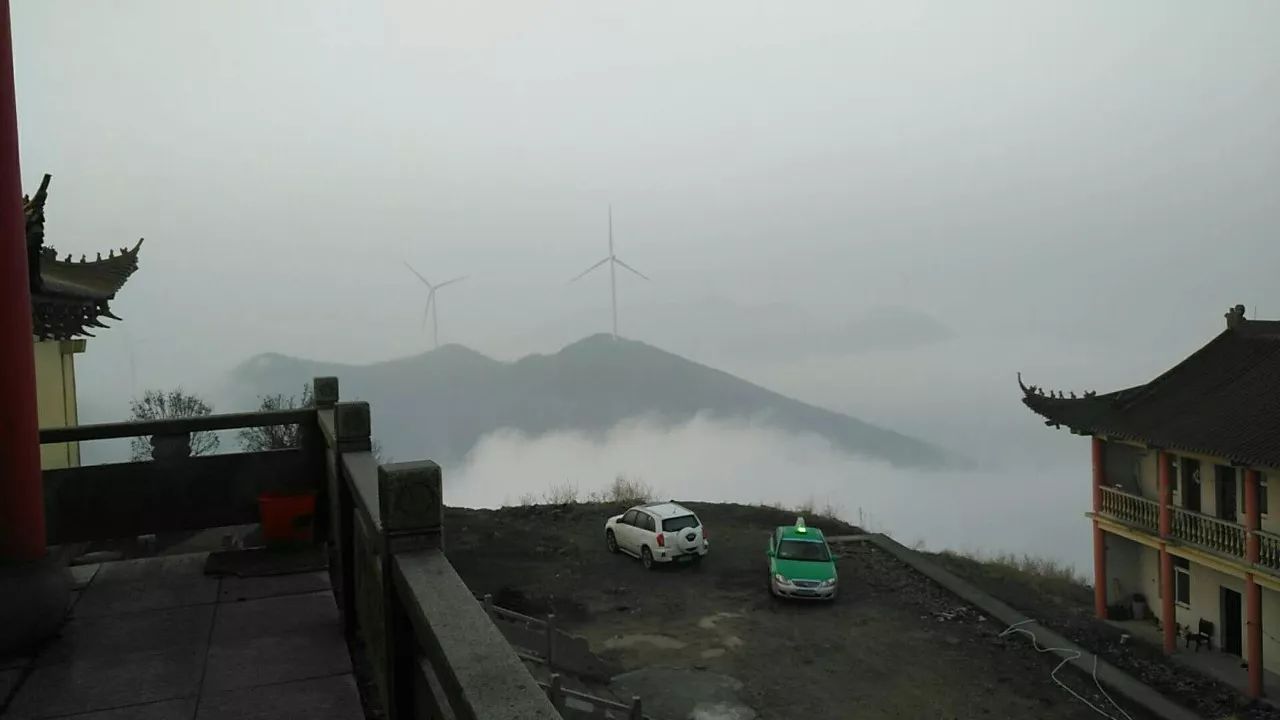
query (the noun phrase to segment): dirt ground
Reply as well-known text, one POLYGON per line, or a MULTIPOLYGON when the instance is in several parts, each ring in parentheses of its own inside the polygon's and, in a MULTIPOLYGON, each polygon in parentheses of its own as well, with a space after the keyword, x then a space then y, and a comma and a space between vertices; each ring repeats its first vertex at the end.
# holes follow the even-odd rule
MULTIPOLYGON (((764 718, 995 718, 1094 719, 1101 717, 1050 679, 1057 658, 1034 652, 1022 637, 997 637, 1003 629, 889 555, 866 544, 849 544, 838 559, 842 593, 834 605, 775 601, 767 591, 766 541, 773 526, 794 520, 792 514, 772 509, 734 505, 690 503, 708 529, 712 552, 701 565, 664 568, 649 572, 628 556, 610 554, 604 545, 603 522, 626 508, 600 505, 514 507, 497 511, 450 509, 446 511, 446 553, 465 581, 476 593, 493 593, 500 605, 536 616, 553 609, 564 628, 587 638, 597 652, 628 670, 657 666, 725 674, 744 682, 743 699, 764 718)), ((1067 668, 1058 675, 1093 703, 1106 706, 1091 680, 1067 668)), ((831 534, 856 534, 852 526, 810 517, 808 522, 831 534)))

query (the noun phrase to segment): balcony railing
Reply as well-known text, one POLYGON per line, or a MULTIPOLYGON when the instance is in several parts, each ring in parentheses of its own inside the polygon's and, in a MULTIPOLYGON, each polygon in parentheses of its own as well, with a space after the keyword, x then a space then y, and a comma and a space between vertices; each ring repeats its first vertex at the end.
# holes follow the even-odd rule
MULTIPOLYGON (((1246 557, 1246 532, 1242 525, 1174 506, 1171 510, 1171 536, 1178 540, 1223 554, 1242 559, 1246 557)), ((1159 534, 1159 502, 1114 488, 1102 487, 1101 513, 1152 534, 1159 534)), ((1280 573, 1280 536, 1258 531, 1260 550, 1259 565, 1280 573)))
POLYGON ((1159 532, 1159 506, 1157 502, 1113 488, 1102 487, 1102 502, 1101 511, 1131 525, 1153 532, 1159 532))
POLYGON ((317 378, 313 387, 317 408, 154 421, 41 429, 41 444, 152 436, 153 460, 47 470, 43 474, 49 544, 59 544, 258 523, 258 497, 265 492, 299 492, 316 494, 315 541, 328 547, 330 577, 348 640, 367 656, 372 672, 372 698, 390 720, 449 717, 464 720, 550 720, 560 715, 443 554, 441 468, 428 461, 380 466, 371 453, 369 404, 338 401, 337 378, 317 378), (189 440, 192 432, 298 424, 301 438, 297 448, 192 457, 189 440))
POLYGON ((1263 531, 1256 531, 1259 541, 1259 557, 1258 564, 1274 571, 1280 572, 1280 535, 1273 534, 1263 531))
POLYGON ((1171 531, 1173 537, 1224 554, 1241 558, 1245 557, 1245 530, 1243 526, 1196 512, 1174 507, 1172 511, 1172 526, 1171 531))

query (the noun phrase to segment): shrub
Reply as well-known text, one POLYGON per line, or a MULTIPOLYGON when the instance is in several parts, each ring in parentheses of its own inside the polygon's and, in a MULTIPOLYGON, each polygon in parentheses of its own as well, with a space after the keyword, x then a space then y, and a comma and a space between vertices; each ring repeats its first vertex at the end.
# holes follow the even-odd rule
POLYGON ((622 475, 618 475, 607 489, 592 494, 590 498, 593 502, 633 505, 649 502, 655 497, 656 493, 649 484, 638 478, 628 478, 622 475))

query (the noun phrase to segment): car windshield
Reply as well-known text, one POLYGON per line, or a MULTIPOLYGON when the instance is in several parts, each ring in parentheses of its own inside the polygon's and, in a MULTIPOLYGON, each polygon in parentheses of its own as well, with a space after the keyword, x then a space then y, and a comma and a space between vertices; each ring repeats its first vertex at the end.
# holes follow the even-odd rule
POLYGON ((663 520, 663 530, 667 532, 676 532, 688 528, 698 527, 699 523, 697 519, 694 515, 687 515, 663 520))
POLYGON ((777 555, 778 559, 825 562, 830 560, 825 544, 817 541, 784 540, 778 545, 777 555))

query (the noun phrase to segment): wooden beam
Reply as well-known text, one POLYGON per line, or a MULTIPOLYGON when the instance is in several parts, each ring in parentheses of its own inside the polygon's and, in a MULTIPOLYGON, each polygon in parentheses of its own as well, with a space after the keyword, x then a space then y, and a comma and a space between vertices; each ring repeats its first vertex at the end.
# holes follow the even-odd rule
POLYGON ((221 414, 184 418, 82 425, 56 428, 44 428, 39 431, 41 444, 66 443, 154 435, 176 435, 186 433, 281 425, 316 423, 316 410, 309 408, 271 411, 221 414))
POLYGON ((43 475, 47 525, 47 542, 51 545, 90 540, 130 537, 146 533, 184 531, 258 522, 258 495, 262 490, 286 483, 292 488, 319 488, 320 477, 312 472, 314 465, 303 451, 294 449, 191 457, 165 462, 121 463, 44 471, 43 475))

